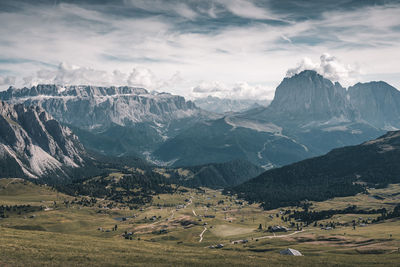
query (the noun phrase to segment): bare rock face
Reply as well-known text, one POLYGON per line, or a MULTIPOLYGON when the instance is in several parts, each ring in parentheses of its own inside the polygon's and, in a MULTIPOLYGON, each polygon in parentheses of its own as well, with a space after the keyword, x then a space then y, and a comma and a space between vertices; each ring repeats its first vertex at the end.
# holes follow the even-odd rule
MULTIPOLYGON (((354 89, 347 90, 338 83, 334 83, 312 70, 306 70, 289 78, 285 78, 276 89, 274 98, 270 105, 232 114, 226 114, 223 120, 208 121, 200 125, 196 125, 168 140, 157 149, 153 154, 164 162, 171 162, 176 166, 183 166, 193 164, 203 164, 212 162, 222 162, 238 158, 245 159, 266 169, 286 165, 307 158, 321 155, 335 148, 351 145, 355 145, 382 135, 386 131, 380 125, 385 125, 391 117, 389 110, 382 106, 387 105, 395 110, 394 96, 386 97, 375 97, 375 92, 381 89, 371 82, 372 97, 367 96, 354 96, 354 89), (377 112, 380 116, 375 118, 366 111, 370 102, 368 98, 375 99, 377 112)), ((393 88, 391 95, 398 94, 397 90, 393 88)), ((394 115, 393 119, 399 120, 400 116, 394 115)))
POLYGON ((44 175, 55 173, 62 174, 66 168, 75 168, 84 166, 84 158, 85 152, 77 137, 73 134, 69 128, 62 126, 40 107, 29 106, 29 107, 19 104, 13 105, 0 101, 0 177, 9 177, 13 175, 34 178, 38 178, 44 175))
POLYGON ((348 89, 348 98, 350 102, 359 112, 363 120, 377 127, 387 130, 400 129, 400 91, 384 82, 380 81, 381 82, 358 83, 348 89))
POLYGON ((37 105, 42 107, 56 119, 63 123, 69 124, 82 129, 104 129, 114 125, 124 126, 131 125, 136 123, 149 122, 157 124, 167 124, 173 121, 193 117, 207 116, 207 113, 196 107, 192 101, 185 101, 184 97, 163 93, 150 93, 142 88, 126 87, 69 86, 65 87, 56 85, 40 85, 30 88, 24 88, 20 89, 10 88, 6 91, 0 93, 0 99, 4 100, 11 103, 23 103, 29 105, 37 105))
POLYGON ((346 98, 346 89, 342 87, 339 83, 334 83, 320 75, 314 71, 306 70, 290 78, 285 78, 277 88, 274 99, 269 107, 271 111, 284 114, 295 117, 296 119, 319 120, 328 120, 334 118, 345 118, 349 120, 353 120, 357 118, 357 113, 346 98))
POLYGON ((144 157, 167 139, 171 138, 197 122, 215 118, 218 115, 199 109, 192 101, 186 101, 184 97, 165 93, 150 92, 142 88, 124 86, 120 87, 74 86, 44 85, 39 85, 29 88, 18 89, 11 87, 6 91, 0 93, 0 99, 12 104, 20 103, 26 105, 33 105, 41 107, 54 118, 61 123, 71 128, 81 141, 85 148, 105 154, 117 156, 125 154, 135 154, 144 157))

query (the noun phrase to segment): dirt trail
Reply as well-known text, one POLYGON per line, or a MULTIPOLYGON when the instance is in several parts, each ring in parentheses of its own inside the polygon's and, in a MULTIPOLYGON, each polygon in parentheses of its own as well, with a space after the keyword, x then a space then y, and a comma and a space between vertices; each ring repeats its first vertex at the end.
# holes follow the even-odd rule
POLYGON ((208 230, 207 229, 204 225, 204 229, 199 236, 200 236, 200 238, 199 242, 202 242, 204 233, 208 230))
POLYGON ((190 205, 192 204, 192 197, 191 195, 189 202, 183 207, 186 208, 190 205))
POLYGON ((11 183, 15 181, 19 181, 21 179, 19 178, 11 178, 9 182, 5 185, 3 189, 6 189, 11 183))
POLYGON ((173 219, 175 210, 173 210, 171 211, 171 215, 172 216, 168 217, 168 221, 169 220, 173 219))
MULTIPOLYGON (((273 236, 269 236, 255 237, 252 239, 265 239, 270 238, 268 239, 277 238, 281 238, 291 236, 305 231, 306 230, 302 230, 300 231, 296 231, 292 233, 284 235, 275 235, 275 232, 273 236)), ((242 240, 240 240, 235 241, 238 242, 242 240)), ((236 242, 234 241, 230 242, 232 243, 236 242)), ((200 240, 199 242, 201 242, 200 240)), ((225 245, 224 243, 223 245, 225 245)), ((201 239, 202 241, 202 238, 201 239)))
POLYGON ((264 239, 268 238, 270 239, 274 238, 278 238, 290 236, 300 233, 305 231, 306 230, 302 230, 300 231, 296 231, 292 233, 284 235, 275 235, 275 232, 273 236, 265 236, 259 237, 256 239, 264 239))

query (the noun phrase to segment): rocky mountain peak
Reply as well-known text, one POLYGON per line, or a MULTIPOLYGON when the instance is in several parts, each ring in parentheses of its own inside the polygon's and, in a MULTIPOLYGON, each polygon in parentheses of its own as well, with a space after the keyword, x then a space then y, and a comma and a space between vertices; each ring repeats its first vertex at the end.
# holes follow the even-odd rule
POLYGON ((33 97, 41 96, 54 97, 56 96, 60 97, 64 96, 87 97, 101 97, 117 95, 131 95, 150 94, 146 89, 137 87, 122 86, 118 87, 114 86, 108 87, 104 87, 84 85, 79 85, 65 86, 50 84, 41 84, 28 88, 26 87, 19 89, 11 87, 5 92, 1 92, 1 96, 3 100, 9 100, 14 98, 33 97))
POLYGON ((355 112, 346 99, 346 89, 341 86, 339 82, 333 83, 316 72, 311 70, 306 70, 289 78, 285 78, 277 88, 275 93, 275 97, 270 106, 273 111, 280 113, 284 113, 290 116, 299 117, 307 116, 308 119, 317 120, 322 120, 329 119, 334 117, 339 118, 349 118, 353 119, 355 116, 355 112))
MULTIPOLYGON (((15 167, 6 169, 13 172, 17 175, 21 175, 33 178, 52 173, 63 173, 64 168, 74 168, 83 166, 84 162, 83 157, 85 153, 83 147, 76 136, 66 127, 62 126, 41 108, 32 106, 25 106, 21 104, 12 105, 0 100, 0 163, 7 162, 15 167)), ((2 173, 3 177, 7 173, 2 173)))
POLYGON ((386 130, 391 130, 400 129, 400 91, 383 81, 363 83, 358 83, 348 89, 348 98, 350 102, 361 114, 361 118, 369 123, 386 130))
POLYGON ((38 85, 30 88, 24 88, 18 89, 10 87, 7 91, 0 92, 0 99, 13 103, 22 103, 26 105, 34 105, 42 107, 55 118, 61 122, 85 129, 101 128, 103 129, 113 125, 117 125, 124 126, 143 122, 168 123, 174 120, 206 115, 190 101, 186 101, 184 97, 165 93, 149 92, 145 89, 141 88, 124 86, 119 87, 77 86, 38 85))

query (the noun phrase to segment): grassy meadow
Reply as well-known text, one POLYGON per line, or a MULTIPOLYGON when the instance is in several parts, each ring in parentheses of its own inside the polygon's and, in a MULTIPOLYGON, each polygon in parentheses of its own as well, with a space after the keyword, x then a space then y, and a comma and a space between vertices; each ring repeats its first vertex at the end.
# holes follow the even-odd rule
MULTIPOLYGON (((0 179, 0 205, 30 205, 38 209, 33 212, 19 212, 10 210, 5 218, 0 219, 0 266, 142 266, 146 264, 150 266, 201 266, 322 266, 399 266, 400 258, 400 219, 393 219, 360 227, 342 226, 327 230, 312 226, 305 227, 300 231, 291 230, 287 232, 271 233, 265 230, 270 225, 290 226, 280 218, 280 209, 268 211, 264 211, 255 204, 250 205, 233 197, 221 195, 220 191, 203 188, 206 193, 193 189, 183 193, 155 195, 152 202, 140 208, 131 210, 115 202, 112 209, 106 207, 110 200, 98 199, 94 205, 83 205, 81 199, 62 194, 47 186, 38 186, 20 179, 0 179), (280 251, 289 247, 299 250, 304 256, 298 257, 280 255, 280 251), (132 240, 124 238, 125 233, 132 232, 132 240), (208 247, 223 244, 223 248, 217 249, 208 247), (245 243, 237 242, 241 240, 249 240, 245 243), (258 229, 261 223, 262 229, 258 229)), ((371 189, 369 195, 362 194, 352 197, 331 199, 327 201, 313 204, 311 208, 315 210, 337 209, 355 205, 367 209, 386 208, 390 211, 396 203, 400 203, 399 195, 400 185, 392 185, 385 189, 371 189)), ((374 217, 378 214, 342 214, 336 215, 326 221, 349 222, 364 217, 374 217)))

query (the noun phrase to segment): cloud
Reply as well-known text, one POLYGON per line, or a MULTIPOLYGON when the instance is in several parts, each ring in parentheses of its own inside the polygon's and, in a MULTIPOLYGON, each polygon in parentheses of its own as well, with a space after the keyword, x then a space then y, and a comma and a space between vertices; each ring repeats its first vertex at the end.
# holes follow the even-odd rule
POLYGON ((320 56, 320 62, 318 63, 312 61, 311 59, 307 58, 302 59, 298 64, 297 67, 289 69, 286 74, 286 77, 291 77, 305 70, 313 70, 320 74, 326 78, 331 80, 335 82, 337 81, 342 83, 345 85, 350 85, 358 77, 360 73, 359 69, 350 65, 346 65, 340 62, 336 57, 332 56, 327 53, 325 53, 320 56))
POLYGON ((238 82, 230 86, 224 83, 217 81, 207 82, 203 81, 198 85, 192 88, 192 98, 200 98, 208 96, 212 96, 221 98, 238 99, 272 99, 273 97, 274 90, 268 87, 257 85, 251 85, 246 82, 238 82))
POLYGON ((193 20, 199 15, 185 3, 181 1, 172 1, 150 0, 130 0, 125 2, 132 6, 136 8, 142 9, 149 12, 156 13, 166 13, 171 15, 174 14, 189 20, 193 20))
POLYGON ((0 86, 4 86, 5 85, 7 86, 14 85, 16 81, 16 77, 14 76, 0 76, 0 86))
POLYGON ((317 64, 321 71, 333 79, 344 79, 347 71, 350 78, 354 73, 348 72, 346 64, 359 64, 363 70, 362 77, 385 75, 394 86, 400 87, 400 81, 395 75, 400 57, 400 31, 398 31, 400 6, 393 1, 381 1, 389 5, 371 5, 371 1, 341 1, 327 4, 322 1, 310 1, 305 4, 297 1, 241 0, 123 0, 116 4, 108 1, 69 1, 49 5, 46 0, 34 5, 32 1, 4 0, 10 8, 1 12, 0 24, 5 26, 0 28, 0 51, 8 58, 0 60, 0 69, 5 70, 2 75, 15 74, 20 87, 25 76, 26 83, 46 81, 53 81, 57 75, 59 81, 67 83, 90 82, 97 84, 126 84, 134 66, 150 69, 156 79, 137 73, 132 76, 131 83, 155 84, 155 88, 184 95, 192 93, 190 89, 198 86, 199 81, 221 81, 231 90, 235 85, 236 80, 245 81, 251 86, 258 85, 262 87, 274 88, 281 80, 288 68, 304 57, 312 58, 307 64, 317 64), (322 68, 320 61, 313 63, 325 50, 342 60, 346 70, 342 71, 328 58, 322 68), (59 62, 68 62, 76 66, 84 66, 77 69, 65 67, 64 74, 58 74, 59 62), (169 81, 177 71, 183 81, 169 81), (294 22, 282 23, 270 19, 290 20, 294 22), (353 3, 352 8, 346 8, 349 2, 353 3), (39 69, 44 69, 41 73, 37 73, 39 69))
POLYGON ((266 20, 274 20, 278 18, 272 14, 270 13, 266 7, 261 7, 257 6, 252 2, 254 1, 242 0, 218 0, 217 2, 223 4, 226 8, 228 10, 235 15, 240 17, 253 19, 266 20))
POLYGON ((192 88, 192 92, 195 93, 201 93, 199 94, 207 93, 205 94, 216 93, 227 92, 229 91, 228 87, 224 84, 220 82, 216 81, 210 81, 212 82, 207 81, 203 81, 198 85, 192 88))
POLYGON ((267 87, 259 85, 251 85, 246 82, 238 82, 240 83, 236 83, 232 90, 232 98, 243 99, 272 99, 273 97, 274 88, 267 87))
POLYGON ((59 64, 58 68, 56 70, 42 69, 36 72, 35 74, 24 77, 23 80, 25 86, 33 86, 39 84, 75 85, 86 85, 109 86, 122 86, 127 85, 137 87, 143 87, 150 90, 154 90, 170 85, 179 83, 182 78, 176 73, 170 78, 164 81, 157 78, 153 72, 150 69, 142 67, 133 67, 130 73, 126 73, 116 70, 109 72, 102 70, 98 70, 91 68, 72 65, 64 62, 59 64))
POLYGON ((127 80, 128 85, 138 87, 142 87, 152 89, 155 87, 157 87, 157 83, 155 75, 148 69, 146 68, 134 68, 130 74, 127 80))
POLYGON ((37 71, 35 75, 28 76, 23 79, 26 86, 30 86, 40 84, 73 85, 89 84, 100 85, 104 85, 110 83, 110 77, 106 71, 101 71, 90 68, 84 67, 80 67, 75 65, 71 65, 64 62, 60 64, 56 70, 40 69, 42 70, 37 71))

